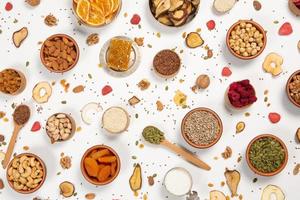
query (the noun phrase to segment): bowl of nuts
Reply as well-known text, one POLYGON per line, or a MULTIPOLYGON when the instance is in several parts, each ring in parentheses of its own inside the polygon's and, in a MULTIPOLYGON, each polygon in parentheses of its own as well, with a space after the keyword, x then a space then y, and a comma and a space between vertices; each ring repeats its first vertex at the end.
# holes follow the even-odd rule
POLYGON ((300 108, 300 70, 298 70, 292 74, 289 78, 286 85, 286 89, 287 95, 290 101, 296 106, 300 108))
POLYGON ((76 127, 76 124, 74 120, 70 115, 63 113, 57 113, 48 118, 46 125, 46 131, 51 141, 51 143, 60 142, 68 140, 74 135, 76 127))
POLYGON ((57 73, 61 73, 66 72, 70 70, 77 64, 79 57, 79 49, 78 45, 75 40, 71 37, 65 34, 56 34, 47 38, 44 42, 41 48, 40 55, 41 60, 43 64, 49 71, 57 73))
POLYGON ((252 20, 239 20, 239 21, 233 24, 230 28, 227 33, 226 39, 226 43, 229 50, 232 54, 238 58, 245 60, 248 60, 253 59, 257 57, 262 53, 266 46, 267 40, 266 33, 264 29, 257 23, 252 20))
POLYGON ((26 85, 26 79, 23 73, 15 69, 10 68, 6 68, 8 69, 5 69, 0 72, 0 91, 5 94, 14 95, 20 94, 25 89, 26 85))
POLYGON ((43 161, 36 155, 29 153, 23 153, 14 157, 11 161, 8 166, 7 173, 7 179, 9 184, 12 189, 19 193, 23 194, 27 194, 32 193, 38 190, 43 184, 45 180, 46 176, 46 167, 43 161))

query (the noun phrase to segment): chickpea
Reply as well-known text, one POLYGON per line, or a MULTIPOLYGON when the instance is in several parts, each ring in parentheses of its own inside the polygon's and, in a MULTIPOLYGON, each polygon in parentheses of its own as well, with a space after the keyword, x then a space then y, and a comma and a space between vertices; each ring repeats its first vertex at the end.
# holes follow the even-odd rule
POLYGON ((252 38, 251 36, 249 39, 249 42, 253 42, 254 40, 253 36, 252 38))
POLYGON ((252 26, 252 24, 251 23, 247 23, 246 26, 246 28, 251 28, 252 26))
POLYGON ((239 51, 240 49, 240 47, 238 46, 234 46, 234 51, 239 51))
POLYGON ((256 43, 252 42, 251 45, 252 48, 254 48, 258 45, 256 43))
POLYGON ((244 42, 242 42, 240 46, 243 48, 247 47, 246 46, 246 43, 244 42))
POLYGON ((251 53, 252 52, 252 48, 250 47, 247 48, 247 53, 251 53))
POLYGON ((248 57, 250 55, 246 52, 245 51, 242 55, 245 57, 248 57))
POLYGON ((246 27, 246 23, 245 22, 241 22, 240 25, 243 29, 244 28, 246 27))
POLYGON ((253 56, 257 54, 257 50, 255 49, 254 48, 251 52, 252 57, 253 56))
POLYGON ((244 48, 240 48, 240 52, 243 53, 247 50, 244 48))

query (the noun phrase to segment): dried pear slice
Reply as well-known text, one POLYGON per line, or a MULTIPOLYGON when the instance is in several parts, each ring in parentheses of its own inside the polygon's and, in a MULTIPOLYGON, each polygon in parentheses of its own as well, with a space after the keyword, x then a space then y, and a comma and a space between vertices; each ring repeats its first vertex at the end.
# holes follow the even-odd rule
POLYGON ((184 3, 184 1, 182 0, 170 0, 171 5, 169 9, 170 12, 171 10, 171 12, 176 10, 181 7, 184 3))
POLYGON ((166 12, 170 9, 171 5, 171 4, 170 0, 162 0, 157 7, 155 12, 155 16, 156 18, 160 16, 162 14, 166 12))
POLYGON ((210 200, 226 200, 226 197, 223 192, 216 190, 214 190, 210 192, 210 200))
POLYGON ((61 194, 65 197, 70 197, 74 194, 75 190, 75 189, 74 185, 71 182, 65 181, 63 182, 59 185, 60 191, 61 194))
POLYGON ((168 16, 169 15, 163 15, 159 17, 158 20, 160 23, 170 26, 173 24, 170 20, 168 16))
POLYGON ((276 200, 285 200, 285 196, 282 190, 277 186, 273 185, 269 185, 265 187, 262 193, 261 200, 269 200, 273 199, 271 198, 272 196, 276 196, 276 200))
POLYGON ((199 33, 195 32, 192 32, 188 34, 185 41, 186 41, 186 45, 190 48, 196 48, 202 46, 204 44, 204 40, 201 37, 199 33))
POLYGON ((227 168, 224 174, 226 179, 226 182, 230 190, 232 195, 231 195, 232 197, 237 196, 237 191, 240 180, 240 173, 236 170, 229 170, 227 168))
POLYGON ((136 192, 141 189, 142 185, 142 172, 140 164, 136 164, 135 168, 134 169, 133 173, 129 180, 130 187, 133 192, 136 192))
POLYGON ((198 6, 200 4, 200 0, 193 0, 191 1, 194 6, 198 6))
POLYGON ((21 46, 22 42, 26 39, 28 35, 28 31, 27 27, 24 27, 19 30, 13 33, 13 37, 12 37, 14 45, 18 48, 21 46))
POLYGON ((175 11, 170 13, 169 16, 174 19, 177 20, 181 20, 186 17, 186 11, 184 10, 177 10, 175 11))

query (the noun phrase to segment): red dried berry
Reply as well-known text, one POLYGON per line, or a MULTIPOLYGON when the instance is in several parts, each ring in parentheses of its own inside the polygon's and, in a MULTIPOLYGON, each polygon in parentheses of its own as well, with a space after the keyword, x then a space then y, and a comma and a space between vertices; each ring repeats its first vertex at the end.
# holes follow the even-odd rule
POLYGON ((102 90, 102 95, 104 96, 112 92, 112 90, 113 90, 111 86, 107 85, 103 87, 102 90))
POLYGON ((12 10, 13 6, 10 2, 7 2, 5 6, 5 10, 8 11, 12 10))
POLYGON ((224 67, 222 70, 222 76, 229 77, 232 73, 232 72, 229 67, 224 67))
POLYGON ((269 120, 273 123, 278 123, 279 122, 281 118, 280 114, 279 114, 275 112, 271 112, 270 114, 269 112, 268 118, 269 116, 269 120))
POLYGON ((293 29, 291 24, 289 22, 285 22, 280 28, 279 31, 279 35, 280 35, 284 36, 289 35, 293 33, 293 29))
POLYGON ((132 17, 130 22, 132 23, 130 24, 137 25, 140 23, 141 19, 141 18, 138 14, 134 14, 132 17))
POLYGON ((229 88, 228 95, 230 102, 234 107, 243 107, 251 104, 257 101, 257 99, 255 95, 255 91, 249 80, 243 80, 241 81, 232 83, 229 88))
POLYGON ((206 24, 206 25, 208 29, 209 30, 213 30, 215 28, 215 24, 216 25, 214 20, 209 20, 206 24))
POLYGON ((34 132, 39 131, 41 129, 41 125, 40 122, 37 121, 33 123, 35 124, 32 125, 31 131, 34 132))

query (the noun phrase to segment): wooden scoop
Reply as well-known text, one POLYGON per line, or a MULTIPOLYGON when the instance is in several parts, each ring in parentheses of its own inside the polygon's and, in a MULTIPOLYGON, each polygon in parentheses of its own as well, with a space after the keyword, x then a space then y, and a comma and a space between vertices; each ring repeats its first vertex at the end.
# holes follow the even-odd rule
POLYGON ((30 117, 30 110, 28 106, 26 105, 19 105, 15 110, 13 114, 14 124, 14 130, 12 135, 6 152, 5 157, 2 163, 4 169, 6 168, 10 160, 11 156, 13 152, 17 137, 19 132, 28 121, 30 117))
POLYGON ((153 144, 158 144, 162 145, 166 147, 172 151, 179 155, 189 162, 201 168, 206 170, 210 170, 211 168, 210 166, 201 160, 196 156, 192 153, 172 143, 165 139, 164 134, 163 132, 162 132, 157 128, 153 126, 148 126, 144 128, 143 132, 143 136, 145 139, 147 141, 153 144))

